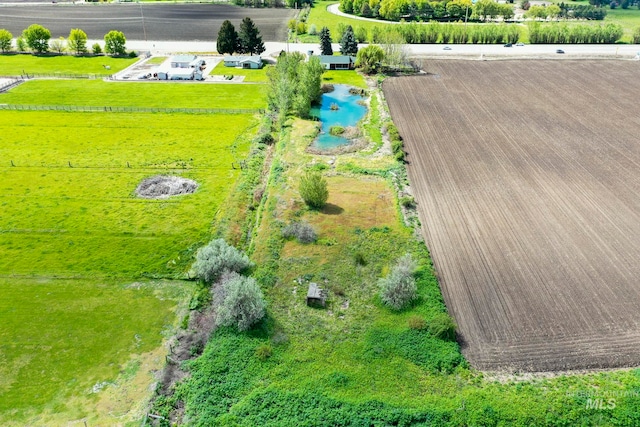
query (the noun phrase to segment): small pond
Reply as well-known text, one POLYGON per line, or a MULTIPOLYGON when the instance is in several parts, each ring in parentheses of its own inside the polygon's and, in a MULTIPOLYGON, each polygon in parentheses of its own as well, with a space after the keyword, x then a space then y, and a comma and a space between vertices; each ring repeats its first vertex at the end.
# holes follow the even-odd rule
POLYGON ((318 118, 321 122, 321 132, 312 145, 315 149, 326 150, 351 143, 345 137, 331 135, 329 131, 332 126, 343 126, 341 127, 355 126, 364 116, 367 110, 365 106, 357 103, 364 99, 362 96, 349 93, 351 86, 345 85, 334 85, 334 91, 322 95, 321 103, 319 107, 314 107, 311 112, 312 116, 318 118), (337 110, 332 110, 332 105, 337 106, 337 110))

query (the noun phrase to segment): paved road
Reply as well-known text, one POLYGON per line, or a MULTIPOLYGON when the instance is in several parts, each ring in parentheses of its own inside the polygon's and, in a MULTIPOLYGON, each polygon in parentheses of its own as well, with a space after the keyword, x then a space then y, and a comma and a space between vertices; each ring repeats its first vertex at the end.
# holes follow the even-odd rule
POLYGON ((286 40, 287 22, 296 13, 292 9, 251 9, 219 4, 182 4, 166 3, 160 4, 138 3, 114 4, 67 4, 11 5, 3 4, 0 8, 0 27, 8 30, 16 37, 28 26, 35 23, 41 24, 50 30, 53 38, 68 36, 71 28, 82 28, 91 39, 100 39, 109 31, 115 29, 122 31, 129 40, 213 41, 217 36, 220 26, 225 19, 229 19, 237 30, 243 17, 250 16, 260 30, 264 40, 286 40))

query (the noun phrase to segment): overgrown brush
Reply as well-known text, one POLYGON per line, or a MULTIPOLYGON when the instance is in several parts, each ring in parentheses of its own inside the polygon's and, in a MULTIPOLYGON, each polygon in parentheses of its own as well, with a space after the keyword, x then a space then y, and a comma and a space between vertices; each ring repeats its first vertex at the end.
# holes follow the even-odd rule
POLYGON ((225 270, 236 272, 241 272, 248 269, 253 265, 246 254, 229 245, 222 239, 214 239, 205 246, 199 249, 196 255, 196 260, 192 266, 190 275, 210 284, 217 280, 225 270))
POLYGON ((310 224, 305 221, 293 221, 282 229, 282 234, 284 238, 289 239, 295 238, 299 242, 305 244, 314 243, 317 239, 317 234, 314 228, 310 224))
POLYGON ((410 304, 417 296, 417 288, 414 276, 417 268, 417 263, 410 254, 406 254, 398 260, 388 276, 379 280, 378 284, 382 301, 391 308, 395 310, 401 310, 410 304))

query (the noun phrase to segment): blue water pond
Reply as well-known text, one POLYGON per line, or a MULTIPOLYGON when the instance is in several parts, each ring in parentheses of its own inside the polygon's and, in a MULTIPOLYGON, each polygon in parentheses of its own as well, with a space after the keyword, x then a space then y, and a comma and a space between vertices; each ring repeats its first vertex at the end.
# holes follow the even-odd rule
POLYGON ((367 110, 365 106, 357 104, 361 100, 363 96, 350 94, 349 90, 352 86, 344 85, 334 85, 334 91, 322 95, 320 106, 312 109, 311 116, 318 118, 321 122, 321 132, 318 137, 313 143, 313 147, 322 150, 327 150, 351 143, 349 140, 343 137, 331 135, 329 131, 332 126, 343 126, 341 127, 355 126, 364 116, 367 110), (338 110, 331 110, 333 104, 337 105, 338 110))

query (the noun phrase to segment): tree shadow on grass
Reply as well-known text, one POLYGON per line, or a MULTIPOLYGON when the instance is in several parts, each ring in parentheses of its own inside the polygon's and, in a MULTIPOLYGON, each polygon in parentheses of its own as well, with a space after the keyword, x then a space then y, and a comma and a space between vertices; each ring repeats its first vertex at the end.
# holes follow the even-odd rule
POLYGON ((339 206, 329 203, 328 203, 322 208, 321 212, 324 214, 329 215, 339 215, 344 212, 344 209, 339 206))

